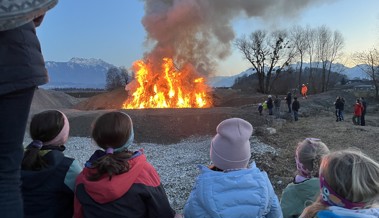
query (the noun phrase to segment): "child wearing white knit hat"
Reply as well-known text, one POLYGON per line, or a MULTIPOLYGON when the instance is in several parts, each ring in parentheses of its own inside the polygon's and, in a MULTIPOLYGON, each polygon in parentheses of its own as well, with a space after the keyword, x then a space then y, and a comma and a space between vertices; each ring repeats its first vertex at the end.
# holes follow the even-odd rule
POLYGON ((209 167, 205 166, 199 166, 201 172, 197 179, 193 189, 184 207, 184 217, 188 218, 203 217, 256 217, 281 218, 282 214, 277 196, 275 194, 271 183, 266 173, 257 168, 254 162, 249 166, 249 162, 251 155, 250 146, 250 138, 253 132, 253 126, 248 122, 239 118, 231 118, 223 121, 216 128, 217 134, 212 138, 210 149, 210 158, 213 164, 209 167))

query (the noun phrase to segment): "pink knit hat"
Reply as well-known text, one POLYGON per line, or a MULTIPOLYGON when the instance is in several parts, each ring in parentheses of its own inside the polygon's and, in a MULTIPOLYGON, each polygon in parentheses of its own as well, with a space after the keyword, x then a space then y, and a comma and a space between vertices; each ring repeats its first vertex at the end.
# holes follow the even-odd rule
POLYGON ((243 119, 237 118, 231 118, 223 121, 218 125, 216 129, 217 133, 213 139, 212 139, 210 151, 210 158, 214 165, 218 168, 223 170, 243 168, 246 168, 250 159, 251 155, 250 148, 250 143, 249 139, 253 132, 253 128, 251 124, 243 119))

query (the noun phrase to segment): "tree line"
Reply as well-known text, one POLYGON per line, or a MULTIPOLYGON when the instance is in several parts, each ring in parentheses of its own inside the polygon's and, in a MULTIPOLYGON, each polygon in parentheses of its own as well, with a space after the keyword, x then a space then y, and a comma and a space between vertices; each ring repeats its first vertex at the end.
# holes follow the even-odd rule
MULTIPOLYGON (((257 91, 263 93, 268 93, 272 92, 275 85, 284 74, 294 70, 289 68, 290 64, 297 62, 300 68, 296 69, 297 75, 296 82, 298 87, 305 83, 309 84, 310 88, 316 90, 320 85, 319 92, 326 92, 331 86, 332 67, 334 63, 341 60, 345 43, 343 35, 339 31, 331 29, 325 25, 317 27, 304 26, 294 26, 288 29, 281 29, 272 31, 262 30, 256 30, 247 36, 245 35, 235 40, 235 45, 239 51, 243 54, 244 59, 250 62, 257 75, 257 91), (307 70, 307 77, 303 77, 303 63, 309 63, 307 70), (321 76, 319 80, 315 78, 321 76)), ((379 54, 378 49, 374 48, 368 51, 357 52, 351 55, 350 59, 365 72, 372 82, 376 90, 376 97, 378 97, 379 79, 379 54)))

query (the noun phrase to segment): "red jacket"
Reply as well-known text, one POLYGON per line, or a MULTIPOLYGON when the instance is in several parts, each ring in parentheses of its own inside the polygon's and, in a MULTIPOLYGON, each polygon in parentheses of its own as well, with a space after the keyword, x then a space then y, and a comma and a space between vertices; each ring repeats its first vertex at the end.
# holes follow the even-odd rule
POLYGON ((357 116, 362 116, 363 107, 361 103, 356 103, 354 106, 354 115, 357 116))
POLYGON ((93 170, 97 169, 85 168, 77 178, 74 203, 74 218, 80 218, 121 217, 126 218, 130 217, 137 218, 173 218, 176 212, 171 208, 158 174, 152 165, 146 161, 146 156, 140 151, 139 156, 133 156, 128 162, 130 167, 129 171, 119 175, 114 175, 110 181, 107 175, 96 181, 91 181, 87 180, 87 175, 93 170))

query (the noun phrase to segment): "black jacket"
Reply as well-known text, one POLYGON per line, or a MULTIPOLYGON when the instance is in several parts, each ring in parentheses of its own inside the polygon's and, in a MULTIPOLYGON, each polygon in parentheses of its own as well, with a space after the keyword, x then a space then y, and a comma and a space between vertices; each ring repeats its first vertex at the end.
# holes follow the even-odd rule
POLYGON ((294 111, 298 111, 300 107, 300 104, 298 100, 294 100, 292 104, 292 110, 294 111))
POLYGON ((42 85, 48 82, 48 77, 43 58, 39 41, 37 37, 35 27, 33 21, 17 28, 5 31, 0 31, 0 95, 10 93, 15 91, 42 85))
POLYGON ((54 217, 59 218, 72 218, 73 214, 73 209, 74 193, 64 182, 67 173, 74 159, 65 157, 61 151, 53 150, 42 156, 49 163, 49 167, 40 171, 29 171, 23 170, 21 171, 22 185, 22 191, 24 203, 24 212, 25 218, 50 218, 54 217))

